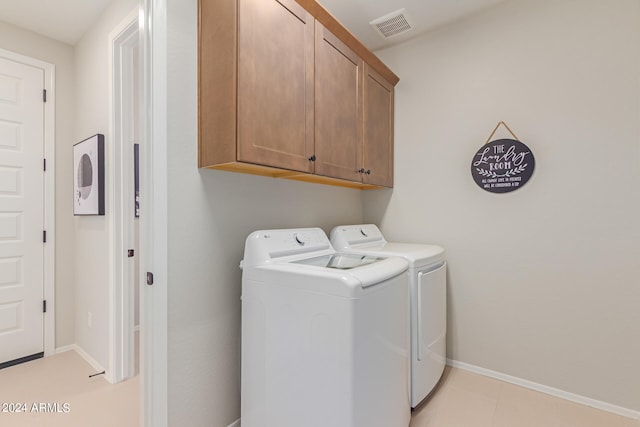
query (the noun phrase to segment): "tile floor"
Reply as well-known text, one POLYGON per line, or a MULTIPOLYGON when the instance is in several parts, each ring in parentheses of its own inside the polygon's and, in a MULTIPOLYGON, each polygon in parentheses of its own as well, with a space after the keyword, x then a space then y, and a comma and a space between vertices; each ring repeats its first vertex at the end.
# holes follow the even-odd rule
MULTIPOLYGON (((0 427, 139 427, 139 376, 114 386, 101 377, 87 378, 95 371, 76 352, 70 351, 47 358, 0 370, 0 403, 27 403, 27 413, 0 413, 0 427), (49 413, 31 412, 33 403, 58 404, 59 412, 49 413), (68 404, 69 411, 64 413, 64 404, 68 404)), ((410 427, 640 427, 640 422, 574 403, 462 370, 447 367, 440 383, 434 392, 413 414, 410 427)))
POLYGON ((113 385, 109 383, 101 376, 89 378, 96 371, 74 351, 69 351, 40 359, 0 370, 0 416, 0 427, 139 427, 139 377, 113 385), (16 412, 16 403, 21 410, 26 405, 26 412, 16 412), (3 409, 12 411, 3 413, 3 409), (13 407, 4 406, 13 404, 13 407))
POLYGON ((447 367, 441 381, 432 395, 414 411, 410 427, 640 427, 639 421, 620 416, 568 401, 463 370, 447 367))

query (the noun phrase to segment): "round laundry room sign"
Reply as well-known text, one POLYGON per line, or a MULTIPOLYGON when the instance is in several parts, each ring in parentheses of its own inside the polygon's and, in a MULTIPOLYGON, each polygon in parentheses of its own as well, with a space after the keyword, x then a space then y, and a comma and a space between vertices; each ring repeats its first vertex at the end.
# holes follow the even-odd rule
POLYGON ((471 163, 471 171, 473 179, 480 188, 493 193, 504 193, 513 191, 525 185, 531 177, 535 166, 535 161, 532 151, 520 141, 512 139, 498 139, 490 142, 482 146, 476 153, 471 163))

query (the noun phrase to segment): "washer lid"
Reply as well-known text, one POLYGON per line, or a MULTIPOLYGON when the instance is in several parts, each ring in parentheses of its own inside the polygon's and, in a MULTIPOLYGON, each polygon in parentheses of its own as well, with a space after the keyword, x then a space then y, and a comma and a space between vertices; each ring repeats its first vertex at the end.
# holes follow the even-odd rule
POLYGON ((316 257, 293 261, 295 263, 343 270, 347 270, 381 261, 384 259, 379 257, 359 254, 349 254, 338 253, 334 254, 329 254, 316 257))
POLYGON ((408 261, 401 257, 380 258, 374 257, 365 257, 376 261, 354 266, 355 259, 363 259, 362 255, 350 259, 347 264, 344 257, 337 265, 343 262, 345 267, 336 268, 324 266, 332 256, 310 257, 311 263, 300 262, 300 259, 270 263, 243 269, 243 283, 247 280, 266 286, 274 285, 325 294, 352 298, 356 298, 376 288, 376 285, 383 284, 388 280, 399 276, 403 278, 398 283, 408 283, 408 275, 404 274, 409 266, 408 261), (350 269, 343 269, 349 265, 353 265, 350 269))

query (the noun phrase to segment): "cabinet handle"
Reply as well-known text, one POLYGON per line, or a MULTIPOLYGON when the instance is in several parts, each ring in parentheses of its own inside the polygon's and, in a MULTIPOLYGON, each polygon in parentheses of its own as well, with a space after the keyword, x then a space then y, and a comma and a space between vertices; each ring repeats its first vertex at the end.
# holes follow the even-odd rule
POLYGON ((312 156, 308 158, 308 160, 314 162, 316 161, 316 157, 315 154, 313 155, 312 156))
POLYGON ((364 168, 362 168, 358 170, 355 171, 358 173, 365 173, 365 172, 364 168))
POLYGON ((367 169, 365 173, 368 175, 372 174, 371 173, 371 170, 369 169, 367 169))

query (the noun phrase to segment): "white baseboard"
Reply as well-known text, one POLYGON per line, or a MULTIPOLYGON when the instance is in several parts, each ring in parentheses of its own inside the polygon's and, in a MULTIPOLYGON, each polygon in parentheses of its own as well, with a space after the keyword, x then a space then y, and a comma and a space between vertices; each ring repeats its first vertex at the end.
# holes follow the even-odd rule
POLYGON ((241 419, 239 419, 237 420, 227 427, 241 427, 241 419))
POLYGON ((76 344, 73 344, 57 348, 56 349, 56 354, 57 354, 73 350, 79 355, 90 365, 98 372, 105 371, 105 379, 111 383, 113 382, 109 374, 104 367, 103 367, 85 351, 80 347, 76 344))
POLYGON ((547 394, 580 404, 588 406, 605 411, 636 420, 640 420, 640 411, 633 410, 572 393, 557 389, 547 386, 523 379, 476 366, 450 359, 447 359, 447 365, 481 375, 493 378, 529 389, 547 394))
POLYGON ((74 345, 66 345, 68 346, 59 347, 55 349, 55 354, 58 354, 73 350, 74 350, 74 345))

